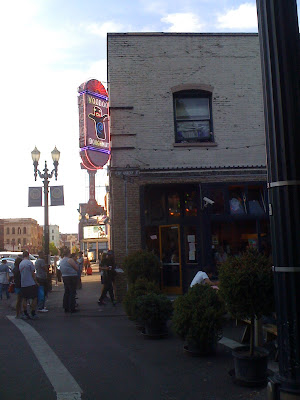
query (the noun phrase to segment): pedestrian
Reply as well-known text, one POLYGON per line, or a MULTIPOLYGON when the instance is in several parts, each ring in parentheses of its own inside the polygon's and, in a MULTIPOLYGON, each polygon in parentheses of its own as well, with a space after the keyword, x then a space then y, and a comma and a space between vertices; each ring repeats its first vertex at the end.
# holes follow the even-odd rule
POLYGON ((116 304, 114 296, 113 285, 114 280, 116 275, 114 259, 112 251, 108 251, 107 254, 103 254, 99 267, 101 275, 101 281, 103 284, 101 295, 98 301, 99 306, 100 305, 105 305, 104 300, 106 296, 107 292, 109 292, 112 304, 115 306, 116 304))
POLYGON ((84 265, 85 275, 87 275, 87 270, 89 266, 90 268, 90 261, 87 255, 88 254, 85 254, 84 259, 84 265))
POLYGON ((11 298, 10 297, 8 289, 9 287, 9 268, 7 264, 7 260, 3 259, 0 265, 0 300, 2 300, 2 290, 5 290, 6 296, 7 299, 11 298))
POLYGON ((26 319, 32 319, 34 320, 39 318, 36 314, 37 299, 38 293, 38 284, 35 273, 35 269, 33 263, 29 259, 29 255, 28 251, 23 251, 23 259, 19 265, 19 269, 21 277, 21 293, 22 297, 26 300, 26 309, 24 309, 24 313, 21 318, 26 319), (31 301, 30 305, 31 309, 31 313, 29 316, 27 309, 27 303, 30 299, 31 301))
POLYGON ((63 307, 66 313, 71 312, 69 313, 74 313, 78 311, 75 308, 76 301, 75 301, 78 276, 78 267, 75 261, 71 257, 70 249, 66 249, 63 254, 63 258, 60 262, 60 271, 61 271, 64 284, 64 288, 63 307))
POLYGON ((15 287, 15 292, 17 296, 16 303, 16 318, 20 318, 21 316, 21 308, 22 310, 22 314, 25 308, 26 310, 26 301, 22 298, 21 289, 21 276, 19 268, 20 262, 21 264, 22 259, 21 257, 17 257, 16 261, 15 261, 13 270, 15 287))
POLYGON ((82 287, 81 275, 83 270, 83 266, 84 262, 83 253, 81 250, 78 254, 78 257, 77 262, 79 270, 78 271, 78 276, 77 289, 81 289, 82 287))
POLYGON ((38 296, 38 312, 48 312, 48 311, 45 306, 45 303, 46 297, 48 293, 48 282, 47 275, 48 269, 46 265, 44 257, 45 257, 44 253, 45 252, 41 251, 38 253, 38 257, 39 256, 35 264, 37 282, 39 283, 39 292, 40 296, 38 296))
POLYGON ((215 289, 218 289, 218 284, 219 282, 211 280, 213 276, 213 271, 211 267, 210 266, 206 266, 202 271, 198 271, 191 283, 190 286, 191 287, 192 287, 197 284, 207 284, 211 286, 215 289))

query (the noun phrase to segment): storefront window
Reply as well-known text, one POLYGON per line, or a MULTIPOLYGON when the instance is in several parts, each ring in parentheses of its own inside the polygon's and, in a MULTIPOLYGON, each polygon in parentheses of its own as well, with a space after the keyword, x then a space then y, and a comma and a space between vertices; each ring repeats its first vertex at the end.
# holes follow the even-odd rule
POLYGON ((248 247, 257 248, 258 246, 258 239, 256 221, 236 221, 232 222, 212 222, 211 230, 212 232, 212 245, 213 257, 216 263, 225 261, 227 255, 238 255, 245 251, 248 247), (222 255, 226 252, 226 256, 222 255))
POLYGON ((177 192, 170 192, 168 195, 168 212, 170 217, 179 217, 180 215, 180 200, 179 193, 177 192))
POLYGON ((224 193, 223 189, 219 188, 211 188, 210 191, 209 198, 214 201, 214 204, 212 206, 212 213, 217 215, 225 213, 224 212, 224 193))
POLYGON ((159 244, 159 227, 157 226, 153 227, 146 227, 145 231, 146 237, 146 247, 148 251, 153 252, 156 256, 160 257, 159 244))
POLYGON ((152 187, 145 190, 145 211, 146 223, 149 224, 162 223, 166 219, 165 204, 165 196, 164 191, 160 188, 156 187, 152 187))
POLYGON ((196 227, 185 227, 184 231, 185 243, 185 262, 188 264, 193 263, 197 264, 198 260, 197 259, 197 246, 196 237, 197 239, 196 231, 196 227))
POLYGON ((248 189, 248 199, 249 213, 251 214, 260 215, 264 215, 266 212, 266 208, 263 190, 262 186, 249 186, 248 189))
POLYGON ((184 211, 186 216, 197 216, 197 192, 195 191, 189 191, 184 193, 184 211))
POLYGON ((244 189, 243 187, 235 186, 230 186, 229 189, 229 198, 230 214, 233 215, 239 215, 247 213, 246 208, 246 198, 245 194, 244 189))

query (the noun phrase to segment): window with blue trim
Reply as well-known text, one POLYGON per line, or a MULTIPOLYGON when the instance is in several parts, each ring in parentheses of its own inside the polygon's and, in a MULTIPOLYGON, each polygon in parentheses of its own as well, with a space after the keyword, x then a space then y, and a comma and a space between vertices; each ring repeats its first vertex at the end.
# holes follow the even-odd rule
POLYGON ((175 142, 178 143, 213 142, 214 140, 212 130, 211 96, 210 92, 195 90, 191 90, 189 91, 183 91, 174 93, 174 103, 175 125, 175 142))

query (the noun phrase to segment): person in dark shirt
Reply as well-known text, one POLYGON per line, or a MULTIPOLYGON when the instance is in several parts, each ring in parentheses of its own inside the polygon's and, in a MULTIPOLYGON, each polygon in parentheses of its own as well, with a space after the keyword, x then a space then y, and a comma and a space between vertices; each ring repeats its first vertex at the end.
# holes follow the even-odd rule
POLYGON ((105 305, 104 300, 108 291, 113 305, 115 306, 116 302, 115 301, 113 288, 113 284, 115 277, 116 273, 115 268, 114 259, 112 251, 108 251, 108 253, 107 254, 103 254, 99 267, 100 271, 101 274, 102 272, 102 280, 103 286, 100 298, 99 297, 98 304, 101 305, 105 305))

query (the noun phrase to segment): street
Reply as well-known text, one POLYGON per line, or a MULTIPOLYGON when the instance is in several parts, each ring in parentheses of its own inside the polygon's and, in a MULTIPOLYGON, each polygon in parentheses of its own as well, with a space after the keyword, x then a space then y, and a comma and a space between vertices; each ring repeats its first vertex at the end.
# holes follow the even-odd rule
POLYGON ((78 293, 80 312, 72 315, 64 313, 62 307, 63 283, 54 286, 47 303, 48 313, 39 314, 40 319, 36 321, 15 320, 14 311, 10 306, 13 301, 2 300, 0 308, 1 349, 0 392, 0 400, 52 400, 56 399, 115 400, 200 400, 227 400, 247 399, 260 400, 266 398, 266 389, 248 388, 236 386, 229 375, 229 371, 234 367, 230 349, 219 344, 217 356, 200 358, 186 355, 183 350, 183 343, 171 332, 168 338, 157 340, 146 339, 135 327, 134 323, 126 317, 120 303, 114 308, 108 301, 106 306, 99 307, 97 303, 100 290, 100 278, 95 266, 93 276, 82 277, 83 287, 78 293))

